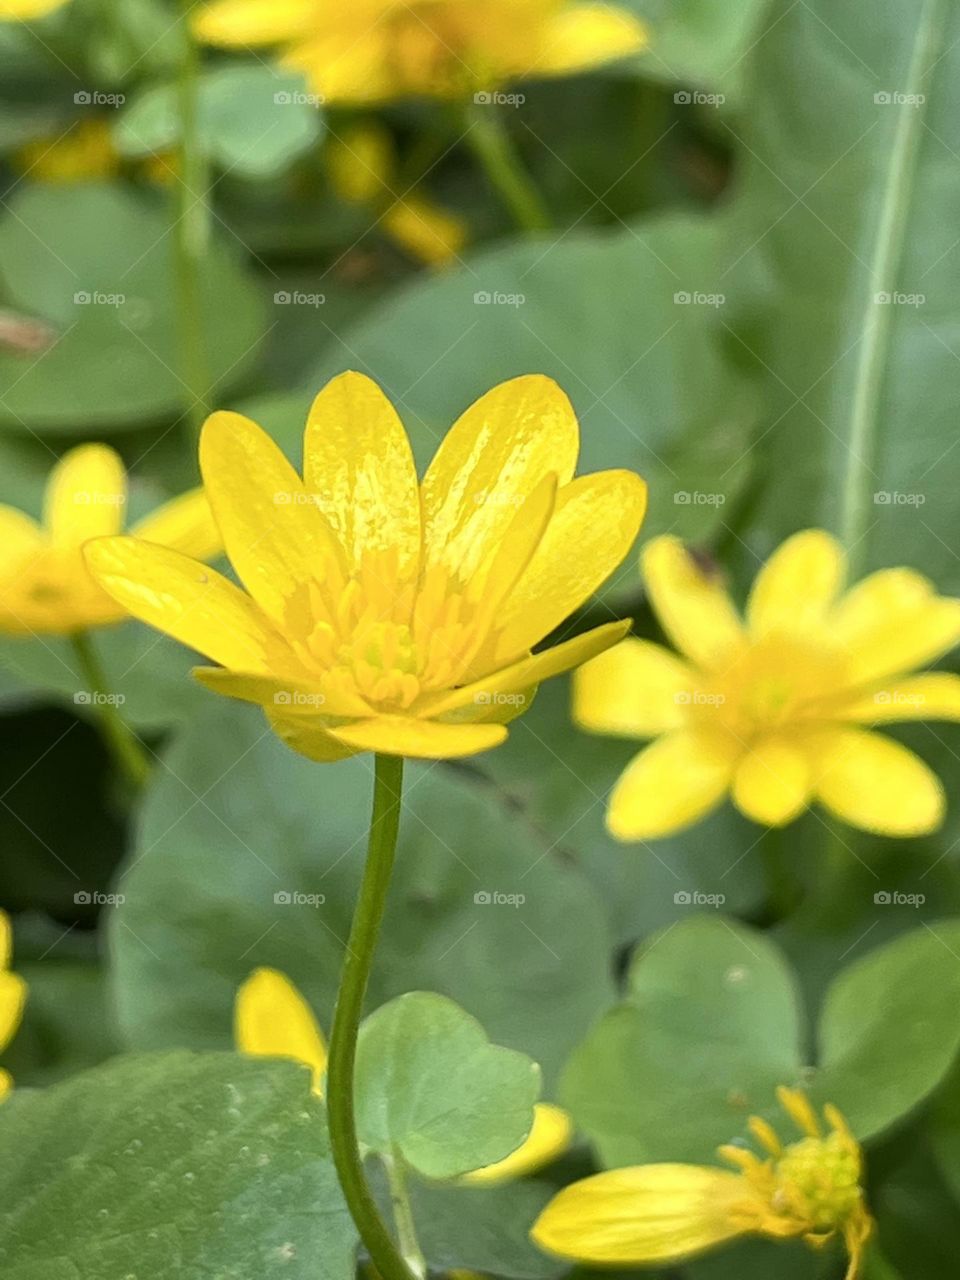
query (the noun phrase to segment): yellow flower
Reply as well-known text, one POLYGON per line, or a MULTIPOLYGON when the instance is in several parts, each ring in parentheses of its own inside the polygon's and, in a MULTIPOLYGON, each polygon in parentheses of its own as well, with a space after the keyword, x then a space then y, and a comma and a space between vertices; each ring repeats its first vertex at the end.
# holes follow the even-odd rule
MULTIPOLYGON (((322 1098, 327 1061, 327 1049, 324 1036, 309 1006, 292 982, 280 971, 260 967, 238 989, 234 1013, 234 1035, 237 1049, 247 1055, 291 1059, 311 1068, 313 1092, 322 1098)), ((533 1128, 524 1143, 504 1160, 466 1175, 458 1181, 474 1185, 492 1185, 513 1180, 544 1166, 564 1152, 570 1144, 572 1128, 568 1114, 556 1105, 539 1103, 535 1107, 533 1128)))
POLYGON ((327 145, 325 157, 332 185, 339 196, 348 203, 367 204, 379 212, 378 221, 384 232, 411 256, 431 266, 444 266, 456 258, 464 248, 467 238, 467 226, 463 219, 445 210, 426 197, 413 193, 400 198, 393 191, 396 161, 389 133, 378 125, 365 124, 352 127, 327 145))
POLYGON ((304 480, 257 424, 235 413, 215 412, 204 425, 199 455, 206 490, 234 569, 250 594, 193 560, 134 538, 100 539, 87 548, 88 563, 103 589, 133 614, 223 665, 195 672, 208 688, 263 706, 274 729, 292 748, 317 761, 333 761, 363 750, 429 759, 461 756, 494 747, 506 739, 506 723, 527 708, 533 687, 621 640, 629 624, 613 622, 532 656, 530 648, 561 624, 619 564, 636 536, 647 498, 644 483, 629 471, 609 471, 573 480, 580 435, 573 408, 555 382, 532 374, 495 387, 465 412, 444 439, 420 485, 401 419, 375 382, 349 372, 330 382, 311 406, 304 442, 304 480))
POLYGON ((92 117, 76 122, 73 126, 55 134, 34 140, 20 148, 16 154, 17 167, 34 181, 64 184, 98 180, 115 176, 120 171, 120 157, 114 145, 109 123, 101 117, 92 117))
POLYGON ((68 0, 0 0, 0 21, 16 20, 25 21, 41 18, 65 5, 68 0))
POLYGON ((614 789, 607 814, 608 829, 620 840, 642 840, 678 831, 700 819, 730 792, 737 807, 752 820, 772 827, 788 823, 815 799, 850 824, 881 835, 910 836, 934 831, 943 819, 945 803, 941 782, 914 754, 892 740, 860 726, 916 719, 960 719, 960 677, 946 673, 910 674, 952 648, 960 638, 960 601, 938 596, 929 581, 908 568, 882 569, 844 592, 845 558, 838 542, 823 530, 806 530, 787 540, 766 563, 754 583, 743 622, 716 576, 702 569, 673 536, 654 539, 644 550, 642 565, 650 600, 665 632, 685 656, 633 637, 577 673, 574 718, 589 731, 657 739, 631 762, 614 789))
POLYGON ((805 1093, 781 1087, 777 1097, 804 1137, 784 1147, 772 1125, 755 1116, 748 1126, 764 1153, 762 1157, 740 1144, 720 1147, 719 1155, 738 1170, 734 1173, 716 1167, 664 1163, 604 1172, 568 1186, 548 1204, 532 1229, 531 1238, 546 1252, 583 1263, 631 1265, 680 1262, 720 1244, 748 1234, 780 1240, 802 1237, 812 1247, 822 1247, 839 1235, 850 1257, 845 1280, 857 1280, 873 1225, 861 1185, 863 1168, 862 1151, 839 1112, 829 1104, 823 1111, 830 1130, 825 1134, 805 1093))
MULTIPOLYGON (((12 955, 12 932, 8 916, 0 910, 0 1053, 10 1043, 21 1021, 27 993, 26 982, 10 970, 12 955)), ((6 1097, 12 1087, 12 1079, 6 1071, 0 1070, 0 1100, 6 1097)))
POLYGON ((624 8, 587 0, 408 0, 355 0, 347 5, 336 0, 215 0, 202 8, 194 26, 200 40, 224 47, 283 46, 285 64, 304 73, 314 90, 331 102, 373 103, 420 95, 462 99, 523 77, 550 77, 585 70, 642 49, 647 39, 642 24, 624 8))
MULTIPOLYGON (((126 496, 126 477, 121 458, 108 446, 93 444, 72 448, 55 466, 47 483, 42 526, 17 508, 0 505, 0 633, 13 635, 40 634, 66 634, 122 620, 126 612, 94 582, 87 570, 81 549, 86 539, 118 532, 122 528, 126 496)), ((174 499, 134 526, 133 532, 141 538, 202 557, 213 556, 220 548, 219 537, 202 490, 194 490, 174 499)))

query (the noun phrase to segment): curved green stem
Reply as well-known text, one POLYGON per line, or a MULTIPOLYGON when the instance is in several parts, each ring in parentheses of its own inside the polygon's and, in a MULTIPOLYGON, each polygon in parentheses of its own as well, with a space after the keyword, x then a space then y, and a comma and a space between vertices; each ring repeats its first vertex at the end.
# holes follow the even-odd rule
POLYGON ((356 1130, 354 1098, 354 1077, 358 1026, 387 895, 396 848, 402 792, 403 758, 378 755, 367 857, 350 932, 338 992, 329 1049, 326 1091, 328 1121, 333 1157, 345 1198, 361 1237, 382 1280, 417 1280, 385 1226, 366 1181, 356 1130))
POLYGON ((206 160, 200 143, 198 118, 200 54, 190 27, 191 0, 184 0, 182 21, 184 46, 178 80, 179 133, 179 172, 176 177, 175 246, 181 376, 189 402, 184 414, 194 444, 206 415, 205 400, 211 389, 206 349, 201 287, 201 269, 209 241, 208 176, 206 160))
POLYGON ((539 232, 550 228, 551 220, 538 192, 529 176, 524 170, 508 132, 503 125, 501 114, 495 104, 476 105, 467 113, 465 138, 483 167, 492 185, 498 192, 520 228, 528 232, 539 232))
POLYGON ((115 696, 111 694, 104 670, 87 632, 74 632, 71 638, 76 656, 88 688, 84 691, 94 708, 103 739, 123 778, 136 789, 142 788, 150 776, 150 765, 148 757, 141 744, 120 714, 115 696))

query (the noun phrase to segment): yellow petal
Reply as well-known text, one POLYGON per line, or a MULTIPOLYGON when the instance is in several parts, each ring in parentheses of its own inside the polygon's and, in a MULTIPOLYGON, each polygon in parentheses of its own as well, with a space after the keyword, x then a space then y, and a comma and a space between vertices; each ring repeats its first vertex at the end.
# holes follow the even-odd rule
POLYGON ((914 836, 930 833, 942 824, 945 806, 944 790, 937 776, 913 753, 894 741, 883 736, 855 729, 839 728, 814 736, 810 747, 816 772, 815 789, 820 800, 841 818, 852 825, 881 835, 914 836))
POLYGON ((610 798, 607 820, 608 829, 615 838, 625 841, 646 840, 674 833, 695 823, 719 803, 731 782, 736 759, 736 748, 729 742, 701 730, 681 729, 656 740, 636 756, 616 784, 610 798))
POLYGON ((192 19, 192 27, 197 38, 203 42, 227 47, 259 45, 286 42, 309 32, 314 17, 315 7, 313 0, 219 0, 214 3, 202 6, 192 19))
POLYGON ((305 673, 302 678, 277 674, 267 675, 215 668, 198 667, 191 672, 202 685, 222 695, 260 705, 266 710, 276 710, 283 715, 318 715, 328 717, 368 717, 375 713, 368 704, 350 688, 336 685, 328 678, 305 673))
POLYGON ((428 759, 455 758, 474 754, 500 745, 507 737, 507 730, 499 724, 452 724, 387 715, 331 730, 332 735, 339 741, 358 750, 405 757, 428 759))
POLYGON ((732 798, 739 809, 753 821, 769 826, 781 826, 793 820, 810 802, 813 779, 807 755, 800 746, 782 739, 770 738, 758 743, 744 755, 737 767, 733 783, 732 798))
POLYGON ((27 995, 27 984, 20 976, 9 971, 2 971, 0 975, 0 1052, 4 1049, 13 1037, 21 1021, 27 995))
POLYGON ((321 1094, 327 1059, 326 1043, 319 1026, 309 1006, 292 982, 282 972, 269 968, 259 968, 239 988, 235 1002, 234 1021, 235 1044, 240 1052, 253 1056, 288 1058, 306 1065, 312 1069, 314 1093, 321 1094))
POLYGON ((375 202, 389 189, 395 165, 394 148, 389 132, 379 124, 366 122, 341 129, 338 136, 329 140, 324 148, 324 162, 334 190, 340 198, 350 203, 362 204, 375 202))
POLYGON ((573 718, 581 727, 594 732, 640 738, 651 737, 682 726, 685 720, 685 712, 697 683, 696 673, 680 659, 661 646, 633 637, 629 638, 581 667, 574 677, 573 718))
POLYGON ((893 682, 871 693, 853 697, 848 704, 832 713, 842 720, 874 724, 914 720, 944 720, 955 721, 960 719, 960 675, 944 672, 933 672, 893 682))
POLYGON ((122 461, 114 450, 104 445, 92 444, 71 449, 57 464, 51 473, 45 494, 44 523, 54 544, 64 547, 78 547, 89 538, 117 533, 124 525, 126 499, 126 476, 122 461))
POLYGON ((555 473, 561 486, 570 481, 576 464, 580 435, 574 411, 564 392, 549 378, 530 374, 499 385, 476 401, 456 422, 441 444, 422 483, 426 565, 443 564, 463 582, 468 581, 498 548, 516 510, 547 474, 555 473))
POLYGON ((348 566, 358 569, 365 551, 397 554, 401 580, 416 576, 420 558, 420 510, 417 475, 409 441, 397 412, 375 381, 359 373, 349 371, 331 380, 315 398, 308 417, 304 441, 304 482, 307 490, 320 498, 323 510, 346 551, 348 566))
POLYGON ((870 575, 855 586, 841 599, 830 619, 831 635, 849 654, 848 685, 861 686, 901 674, 927 664, 948 651, 960 640, 960 600, 939 597, 929 580, 909 569, 887 569, 870 575))
POLYGON ((43 532, 37 522, 16 508, 0 504, 0 579, 14 576, 42 550, 45 542, 43 532))
POLYGON ((647 487, 640 477, 628 471, 613 470, 579 478, 559 490, 556 510, 541 543, 506 604, 499 621, 501 631, 496 650, 497 661, 511 660, 541 640, 588 600, 621 563, 636 539, 646 509, 647 487))
POLYGON ((711 671, 726 666, 744 639, 744 632, 738 615, 718 576, 704 571, 686 550, 680 540, 672 536, 661 536, 648 543, 642 554, 642 570, 653 607, 664 630, 674 644, 699 666, 711 671))
POLYGON ((376 25, 373 21, 363 31, 361 39, 353 29, 324 31, 319 37, 295 42, 284 54, 280 65, 299 71, 306 77, 312 89, 323 96, 327 103, 357 106, 369 106, 403 96, 406 91, 391 39, 390 23, 376 25))
POLYGON ((744 1179, 736 1173, 705 1167, 677 1164, 654 1164, 600 1173, 564 1188, 546 1207, 531 1231, 533 1241, 548 1253, 589 1264, 637 1264, 680 1261, 750 1230, 752 1220, 750 1194, 744 1179))
POLYGON ((281 643, 270 635, 266 621, 252 600, 228 580, 209 567, 175 552, 131 537, 98 539, 85 547, 85 558, 91 573, 106 593, 134 616, 221 664, 242 670, 268 672, 266 657, 269 646, 281 643))
POLYGON ((198 560, 211 559, 223 550, 222 540, 204 491, 199 488, 184 493, 162 505, 130 529, 132 536, 170 548, 198 560))
POLYGON ((200 462, 205 488, 231 563, 252 596, 273 619, 282 623, 288 601, 311 580, 322 584, 332 565, 342 554, 330 527, 322 515, 315 500, 273 440, 253 422, 237 413, 217 412, 205 421, 200 444, 200 462))
POLYGON ((293 751, 319 763, 329 763, 338 761, 358 753, 361 748, 353 747, 333 737, 318 717, 284 713, 270 709, 266 713, 268 722, 276 735, 293 751))
POLYGON ((540 1169, 560 1156, 569 1148, 573 1131, 572 1119, 565 1110, 552 1104, 539 1103, 535 1105, 533 1126, 526 1140, 513 1152, 503 1160, 465 1175, 460 1181, 472 1185, 494 1185, 512 1181, 540 1169))
POLYGON ((382 215, 381 224, 385 232, 413 258, 430 266, 443 266, 456 259, 465 247, 468 237, 468 226, 461 217, 440 207, 432 201, 416 195, 409 195, 402 200, 396 201, 382 215))
POLYGON ((63 6, 68 0, 0 0, 0 20, 5 21, 14 20, 27 21, 43 17, 63 6))
POLYGON ((801 532, 786 540, 768 560, 757 576, 748 601, 747 616, 751 633, 757 638, 776 632, 790 632, 822 625, 842 586, 846 571, 846 558, 842 546, 832 535, 818 528, 801 532))
POLYGON ((0 972, 8 970, 12 962, 13 935, 10 919, 6 912, 0 910, 0 972))
POLYGON ((0 1103, 6 1098, 13 1089, 13 1079, 6 1070, 0 1069, 0 1103))
POLYGON ((532 77, 562 75, 585 70, 639 51, 647 44, 647 34, 644 25, 625 9, 597 3, 581 3, 562 6, 550 21, 544 33, 542 50, 527 74, 532 77))
POLYGON ((618 643, 630 628, 630 619, 601 626, 529 657, 453 691, 426 702, 417 708, 420 715, 433 717, 444 716, 471 705, 482 710, 501 703, 507 698, 573 668, 618 643))

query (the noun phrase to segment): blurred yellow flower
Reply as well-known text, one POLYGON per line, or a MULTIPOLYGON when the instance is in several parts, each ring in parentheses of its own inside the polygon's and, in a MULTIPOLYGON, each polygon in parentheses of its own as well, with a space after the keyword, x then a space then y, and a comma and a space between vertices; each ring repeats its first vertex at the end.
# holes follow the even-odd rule
POLYGON ((265 45, 283 46, 285 64, 304 73, 313 90, 330 102, 377 103, 410 96, 469 97, 520 78, 556 76, 581 71, 640 50, 646 42, 645 28, 626 8, 584 0, 384 0, 354 0, 349 5, 322 0, 216 0, 202 7, 194 25, 198 38, 215 45, 245 49, 265 45))
POLYGON ((119 172, 121 165, 120 157, 114 145, 110 124, 103 117, 94 116, 77 122, 58 133, 34 140, 19 149, 15 157, 18 168, 33 180, 51 183, 72 183, 113 177, 119 172))
MULTIPOLYGON (((8 916, 0 910, 0 1053, 10 1043, 21 1021, 27 993, 25 981, 10 970, 12 955, 12 932, 8 916)), ((0 1100, 6 1097, 12 1087, 12 1080, 8 1073, 0 1068, 0 1100)))
POLYGON ((756 822, 772 826, 787 824, 815 799, 853 826, 884 835, 911 836, 934 831, 943 820, 945 803, 941 782, 911 751, 859 726, 919 719, 960 719, 960 677, 946 673, 910 674, 950 650, 960 639, 960 600, 940 597, 926 579, 906 567, 878 571, 844 592, 845 556, 836 539, 815 528, 797 534, 782 544, 756 577, 743 622, 716 576, 703 570, 675 537, 656 538, 643 550, 642 567, 650 599, 666 634, 685 656, 633 637, 577 673, 573 716, 582 727, 600 733, 657 738, 630 763, 612 793, 606 821, 613 836, 623 840, 641 840, 673 833, 699 820, 729 792, 740 811, 756 822))
POLYGON ((336 377, 318 395, 309 414, 304 441, 304 480, 257 424, 235 413, 217 412, 204 425, 199 453, 206 491, 232 563, 247 592, 184 555, 132 538, 101 538, 87 548, 88 564, 102 588, 131 613, 223 665, 195 672, 208 688, 263 706, 274 729, 292 748, 320 762, 364 751, 424 758, 460 757, 496 746, 507 737, 506 723, 524 711, 538 682, 575 666, 621 640, 629 624, 613 622, 532 656, 530 650, 580 606, 619 564, 634 540, 644 513, 647 487, 634 473, 611 470, 573 480, 580 434, 573 408, 554 381, 534 374, 496 386, 465 412, 443 440, 421 485, 401 418, 376 384, 358 373, 336 377))
POLYGON ((63 7, 69 0, 0 0, 0 21, 16 20, 25 21, 41 18, 58 9, 63 7))
MULTIPOLYGON (((119 532, 123 528, 126 499, 126 477, 122 461, 113 449, 97 443, 73 448, 55 465, 47 484, 42 525, 15 507, 0 505, 0 633, 15 635, 38 634, 67 634, 122 620, 127 613, 94 582, 87 570, 81 549, 86 539, 119 532)), ((220 551, 220 538, 202 490, 197 489, 172 500, 138 523, 132 531, 140 538, 205 559, 220 551)))
POLYGON ((781 1087, 777 1097, 804 1137, 784 1147, 772 1125, 755 1116, 748 1126, 764 1153, 761 1157, 743 1145, 722 1146, 718 1154, 737 1169, 736 1173, 713 1167, 670 1163, 647 1165, 604 1172, 568 1186, 549 1203, 533 1227, 532 1238, 545 1252, 590 1265, 665 1263, 680 1262, 737 1237, 751 1235, 780 1240, 801 1238, 816 1249, 842 1237, 849 1258, 846 1280, 856 1280, 861 1275, 865 1249, 873 1228, 862 1188, 863 1163, 861 1149, 840 1113, 832 1105, 823 1108, 829 1131, 826 1136, 805 1093, 781 1087))
POLYGON ((331 182, 337 194, 349 203, 370 205, 378 215, 378 223, 384 232, 412 257, 434 267, 444 266, 458 257, 467 242, 467 225, 463 219, 443 209, 427 197, 414 192, 400 197, 394 193, 396 161, 389 132, 380 125, 360 124, 345 130, 327 145, 325 156, 331 182))
MULTIPOLYGON (((322 1098, 327 1061, 327 1050, 324 1036, 310 1008, 299 991, 285 975, 275 969, 259 968, 239 987, 235 1004, 234 1032, 237 1049, 247 1055, 288 1059, 305 1064, 312 1071, 312 1087, 315 1094, 322 1098)), ((504 1160, 466 1175, 458 1181, 473 1185, 492 1185, 513 1180, 544 1166, 564 1152, 570 1144, 572 1126, 567 1112, 551 1104, 536 1104, 532 1129, 524 1143, 504 1160)))

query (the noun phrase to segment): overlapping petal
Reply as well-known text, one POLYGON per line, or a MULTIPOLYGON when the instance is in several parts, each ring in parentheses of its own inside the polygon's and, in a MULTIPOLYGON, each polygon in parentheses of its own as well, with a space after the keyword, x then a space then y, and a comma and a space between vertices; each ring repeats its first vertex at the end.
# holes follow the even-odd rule
POLYGON ((568 1149, 573 1133, 573 1124, 570 1116, 564 1109, 549 1103, 535 1103, 533 1126, 526 1140, 511 1154, 498 1162, 467 1174, 459 1180, 464 1184, 490 1186, 505 1183, 534 1172, 555 1160, 568 1149))
POLYGON ((960 720, 960 675, 938 671, 894 681, 880 689, 852 698, 848 703, 838 705, 836 715, 838 720, 874 724, 916 720, 960 720))
POLYGON ((769 559, 758 574, 748 600, 747 619, 752 634, 757 637, 778 632, 784 633, 824 626, 828 612, 842 587, 846 572, 846 556, 838 540, 824 530, 810 529, 796 534, 784 542, 769 559))
POLYGON ((680 729, 657 739, 637 755, 619 779, 612 792, 607 813, 607 827, 616 838, 627 841, 641 841, 671 834, 693 824, 717 806, 729 787, 739 755, 735 742, 707 730, 680 729))
POLYGON ((641 738, 652 737, 681 727, 686 721, 685 713, 699 680, 695 670, 662 646, 630 636, 584 665, 575 673, 573 715, 578 724, 593 732, 641 738))
POLYGON ((203 489, 194 489, 175 497, 130 528, 130 535, 158 544, 199 560, 211 559, 223 550, 223 542, 203 489))
POLYGON ((808 754, 800 743, 781 738, 771 737, 762 740, 746 751, 737 765, 733 781, 733 801, 746 816, 759 823, 774 827, 781 826, 795 819, 809 803, 813 789, 813 772, 808 754))
POLYGON ((841 599, 829 621, 836 640, 849 654, 848 684, 861 686, 902 674, 935 660, 960 641, 960 600, 938 596, 933 586, 926 578, 909 569, 896 568, 879 571, 862 580, 841 599))
POLYGON ((647 544, 642 555, 643 575, 652 604, 665 631, 674 644, 694 663, 708 671, 726 665, 745 639, 743 625, 717 572, 707 571, 698 564, 677 538, 665 534, 647 544))
POLYGON ((120 456, 112 449, 104 445, 92 444, 71 449, 56 465, 50 475, 45 494, 44 525, 53 544, 59 547, 78 548, 86 539, 113 534, 122 528, 125 514, 126 494, 126 475, 120 456))
POLYGON ((487 750, 500 744, 506 739, 507 731, 501 724, 458 724, 388 715, 381 715, 375 718, 330 730, 335 739, 353 749, 397 756, 437 759, 463 757, 487 750))

